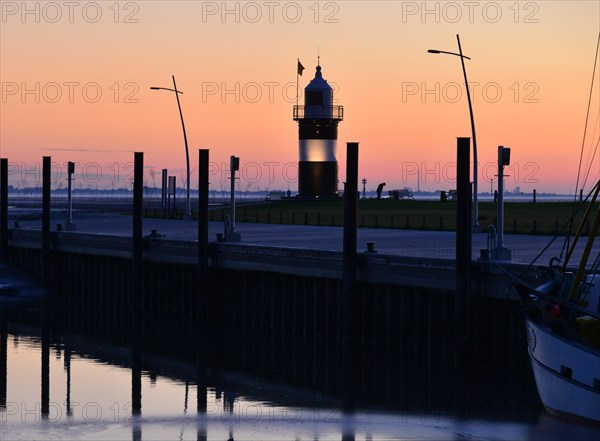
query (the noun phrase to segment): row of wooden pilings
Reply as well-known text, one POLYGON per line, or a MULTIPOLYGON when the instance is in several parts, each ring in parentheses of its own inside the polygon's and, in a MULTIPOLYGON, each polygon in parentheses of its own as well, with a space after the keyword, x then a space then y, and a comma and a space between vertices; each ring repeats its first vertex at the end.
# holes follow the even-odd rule
MULTIPOLYGON (((200 150, 200 209, 198 225, 198 258, 196 266, 174 266, 142 261, 142 189, 143 153, 134 153, 134 211, 131 260, 62 255, 50 249, 50 157, 44 157, 43 180, 42 246, 39 268, 45 282, 61 289, 63 299, 49 299, 64 310, 71 307, 75 311, 87 310, 87 314, 81 314, 81 328, 97 326, 110 328, 115 338, 125 338, 133 347, 133 365, 132 400, 134 412, 141 410, 141 355, 145 339, 152 333, 179 330, 180 339, 167 338, 171 343, 179 341, 194 345, 198 364, 198 385, 206 387, 207 354, 219 352, 205 350, 211 345, 209 323, 221 323, 217 328, 224 333, 231 332, 230 341, 239 338, 240 320, 246 336, 274 329, 327 342, 337 342, 338 371, 345 409, 352 409, 354 401, 355 366, 361 363, 356 346, 367 341, 389 348, 435 351, 436 346, 443 351, 451 347, 457 361, 464 355, 471 325, 469 292, 470 238, 470 198, 461 198, 463 205, 458 205, 457 258, 457 289, 454 296, 417 291, 396 296, 389 289, 382 295, 374 293, 368 286, 356 282, 356 251, 358 163, 358 143, 348 143, 344 207, 344 249, 341 281, 282 280, 278 289, 275 275, 265 275, 266 279, 259 283, 248 283, 249 278, 264 277, 229 270, 226 274, 213 267, 209 272, 208 233, 208 150, 200 150), (103 267, 109 283, 121 284, 124 289, 108 289, 97 277, 103 278, 103 267), (165 293, 178 292, 180 311, 173 311, 169 305, 173 297, 165 293), (404 322, 397 324, 392 320, 392 311, 402 308, 404 322), (95 267, 93 277, 86 277, 85 268, 95 267), (71 283, 80 288, 82 283, 88 286, 69 293, 71 283), (171 275, 164 277, 165 272, 182 273, 180 278, 171 275), (389 339, 391 335, 399 336, 395 342, 389 339), (393 327, 401 327, 402 331, 392 332, 393 327), (180 320, 186 314, 191 320, 180 320), (374 316, 384 322, 375 323, 374 316), (84 266, 86 259, 95 259, 84 266), (209 291, 214 299, 208 302, 209 291), (221 298, 220 292, 230 292, 221 298), (447 332, 454 325, 454 332, 447 332)), ((469 138, 458 138, 458 189, 468 195, 469 138)), ((8 256, 7 224, 6 168, 2 165, 2 257, 8 256)), ((34 251, 11 250, 10 260, 15 263, 35 257, 34 251)), ((77 314, 67 314, 70 320, 78 321, 77 314)), ((257 345, 264 338, 256 338, 257 345)))
MULTIPOLYGON (((349 367, 343 356, 342 342, 344 329, 342 287, 339 279, 250 270, 238 270, 210 266, 209 270, 208 309, 206 340, 203 347, 211 368, 240 370, 273 380, 315 389, 341 397, 344 391, 342 380, 349 367)), ((442 398, 435 392, 454 368, 453 306, 454 298, 448 291, 359 281, 355 285, 353 301, 353 345, 355 380, 353 387, 357 401, 364 402, 394 404, 404 400, 418 399, 418 394, 396 396, 388 391, 407 387, 408 379, 397 377, 396 367, 407 375, 421 375, 426 366, 434 381, 420 383, 435 399, 442 398)), ((58 294, 50 317, 63 329, 123 345, 129 345, 134 335, 131 319, 131 263, 127 258, 53 251, 51 282, 58 294)), ((143 264, 143 337, 140 354, 164 354, 194 362, 201 325, 196 265, 145 260, 143 264)), ((477 332, 473 339, 481 363, 491 362, 509 369, 523 347, 515 344, 518 339, 518 306, 513 304, 509 312, 505 301, 476 298, 473 303, 477 332)), ((11 248, 11 260, 27 269, 39 263, 39 249, 11 248)), ((460 391, 446 391, 449 397, 460 395, 460 391)))
MULTIPOLYGON (((347 354, 350 350, 352 341, 350 337, 353 329, 351 304, 356 276, 356 216, 357 210, 356 197, 349 198, 349 195, 356 195, 358 182, 358 143, 348 143, 347 178, 345 204, 343 276, 343 295, 342 299, 344 320, 342 346, 347 354)), ((143 152, 135 152, 134 158, 133 215, 131 273, 131 294, 129 300, 129 318, 131 325, 131 342, 134 348, 141 348, 144 318, 143 299, 143 265, 142 261, 143 241, 142 229, 143 219, 143 178, 144 156, 143 152)), ((198 255, 197 276, 198 280, 197 303, 200 326, 197 353, 199 364, 200 377, 206 377, 206 364, 204 347, 207 331, 207 315, 208 257, 208 203, 209 151, 203 148, 199 153, 199 182, 198 255)), ((42 170, 42 224, 41 271, 42 279, 45 284, 50 285, 51 275, 51 234, 50 230, 51 160, 50 156, 44 156, 42 170)), ((2 205, 0 231, 0 257, 4 263, 8 258, 8 159, 1 158, 0 165, 1 179, 0 201, 2 205)), ((136 349, 133 366, 133 377, 139 380, 132 384, 132 407, 135 415, 141 407, 141 349, 136 349)), ((348 372, 353 359, 349 354, 343 357, 348 363, 348 372)), ((200 378, 198 384, 206 384, 200 378)), ((347 379, 348 384, 353 380, 347 379)))

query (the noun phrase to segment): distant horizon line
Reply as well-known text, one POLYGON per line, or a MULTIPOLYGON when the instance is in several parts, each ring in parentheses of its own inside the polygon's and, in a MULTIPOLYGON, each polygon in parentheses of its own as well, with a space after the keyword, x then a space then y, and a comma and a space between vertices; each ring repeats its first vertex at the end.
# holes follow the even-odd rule
MULTIPOLYGON (((115 193, 133 193, 133 190, 125 187, 119 187, 117 188, 73 188, 72 193, 104 193, 108 192, 115 193)), ((298 193, 298 190, 273 188, 273 189, 246 190, 236 189, 236 193, 247 194, 254 194, 285 193, 289 190, 294 195, 298 193)), ((8 193, 23 192, 42 192, 42 186, 20 188, 12 185, 8 185, 8 193)), ((449 191, 448 189, 424 190, 413 190, 409 187, 404 187, 400 189, 408 188, 413 194, 434 195, 438 195, 443 191, 449 191)), ((536 196, 553 196, 574 197, 573 193, 542 192, 535 190, 536 196)), ((533 196, 534 192, 520 191, 510 191, 506 190, 504 195, 521 196, 533 196)), ((67 193, 67 187, 52 188, 50 193, 67 193)), ((230 193, 229 189, 210 189, 208 193, 230 193)), ((151 190, 161 192, 162 188, 143 185, 145 191, 151 190)), ((479 192, 478 195, 489 196, 494 195, 489 192, 479 192)), ((365 194, 377 194, 376 190, 367 190, 365 194)), ((186 192, 186 187, 178 187, 175 189, 182 192, 186 192)), ((198 190, 191 188, 190 193, 198 194, 198 190)), ((383 190, 386 195, 388 190, 383 190)), ((363 194, 362 189, 358 193, 363 194)), ((340 195, 344 192, 339 191, 340 195)), ((392 190, 398 190, 389 188, 392 190)))

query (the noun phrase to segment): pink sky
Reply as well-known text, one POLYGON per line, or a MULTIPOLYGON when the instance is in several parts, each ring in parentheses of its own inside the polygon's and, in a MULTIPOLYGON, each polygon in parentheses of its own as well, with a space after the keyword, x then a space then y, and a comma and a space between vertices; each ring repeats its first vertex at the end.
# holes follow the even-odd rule
MULTIPOLYGON (((344 106, 345 119, 339 126, 338 155, 341 182, 345 175, 345 141, 360 141, 360 178, 367 178, 371 190, 381 181, 391 187, 417 187, 417 169, 421 174, 421 190, 453 189, 456 136, 471 136, 468 110, 459 57, 427 54, 429 48, 457 52, 456 33, 460 34, 464 53, 472 58, 466 65, 472 89, 479 153, 480 191, 489 191, 498 144, 512 147, 512 165, 506 187, 530 191, 571 193, 574 189, 600 21, 598 1, 478 2, 202 2, 198 1, 78 2, 3 2, 0 33, 2 99, 0 103, 0 155, 10 159, 12 185, 34 185, 42 155, 50 155, 56 164, 56 186, 64 185, 64 162, 75 161, 81 174, 76 186, 106 188, 127 186, 133 151, 144 151, 148 184, 159 183, 160 169, 167 168, 183 184, 185 164, 183 137, 174 94, 164 91, 150 91, 150 86, 172 87, 171 74, 177 78, 194 169, 199 148, 210 148, 212 165, 211 188, 226 186, 225 165, 233 153, 241 158, 243 190, 295 189, 295 164, 298 159, 297 125, 292 119, 298 57, 306 68, 299 82, 302 88, 312 79, 319 52, 325 78, 335 86, 337 103, 344 106)), ((598 141, 600 97, 595 93, 588 130, 589 145, 598 141)), ((596 178, 600 168, 597 164, 590 179, 596 178)))

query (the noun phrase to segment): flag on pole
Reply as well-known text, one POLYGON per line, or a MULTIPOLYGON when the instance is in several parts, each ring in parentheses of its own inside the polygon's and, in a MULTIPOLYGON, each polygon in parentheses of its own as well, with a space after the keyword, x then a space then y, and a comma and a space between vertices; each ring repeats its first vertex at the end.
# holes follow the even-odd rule
POLYGON ((298 59, 298 64, 297 69, 298 75, 300 75, 301 76, 304 69, 305 69, 303 65, 301 64, 299 60, 298 59))

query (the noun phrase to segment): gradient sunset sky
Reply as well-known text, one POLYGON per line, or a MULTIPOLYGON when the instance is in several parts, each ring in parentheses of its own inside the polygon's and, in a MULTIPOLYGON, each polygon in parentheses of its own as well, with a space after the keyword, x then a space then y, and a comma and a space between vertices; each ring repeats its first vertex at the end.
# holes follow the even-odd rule
MULTIPOLYGON (((395 1, 203 2, 204 1, 1 2, 0 67, 2 98, 0 105, 0 154, 10 161, 10 184, 24 188, 41 182, 37 171, 43 155, 53 156, 56 187, 65 186, 66 160, 78 162, 76 188, 128 188, 134 151, 145 151, 147 185, 160 185, 160 170, 167 167, 184 184, 185 157, 182 131, 174 93, 150 90, 151 86, 172 87, 171 74, 176 76, 191 151, 194 188, 197 181, 197 148, 210 148, 212 190, 228 186, 226 167, 230 154, 241 156, 242 190, 297 189, 295 165, 298 159, 298 128, 291 115, 295 102, 297 57, 306 68, 299 81, 302 90, 313 76, 319 53, 324 77, 334 86, 336 103, 344 106, 344 121, 339 125, 338 156, 341 183, 345 174, 345 142, 360 141, 360 179, 367 178, 369 191, 385 181, 388 188, 417 187, 417 170, 421 170, 421 190, 455 189, 456 136, 471 136, 468 109, 459 57, 426 53, 429 48, 458 52, 456 34, 460 34, 464 54, 472 58, 466 65, 472 91, 479 152, 479 192, 489 191, 499 144, 513 148, 507 190, 572 193, 574 189, 600 23, 600 1, 415 2, 395 1)), ((599 140, 598 68, 588 131, 588 147, 599 140)), ((596 155, 594 168, 588 182, 598 177, 600 158, 596 155)))

